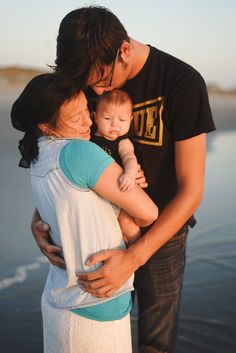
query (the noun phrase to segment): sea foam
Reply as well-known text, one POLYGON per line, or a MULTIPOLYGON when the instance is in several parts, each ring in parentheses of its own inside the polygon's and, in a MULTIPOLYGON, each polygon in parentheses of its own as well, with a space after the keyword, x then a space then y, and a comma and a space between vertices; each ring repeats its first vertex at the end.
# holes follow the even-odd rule
POLYGON ((0 280, 0 290, 6 289, 7 288, 17 283, 22 283, 27 279, 28 275, 29 272, 32 271, 38 270, 41 266, 43 264, 48 262, 47 258, 43 257, 39 257, 32 263, 27 264, 17 267, 13 276, 11 277, 7 277, 0 280))

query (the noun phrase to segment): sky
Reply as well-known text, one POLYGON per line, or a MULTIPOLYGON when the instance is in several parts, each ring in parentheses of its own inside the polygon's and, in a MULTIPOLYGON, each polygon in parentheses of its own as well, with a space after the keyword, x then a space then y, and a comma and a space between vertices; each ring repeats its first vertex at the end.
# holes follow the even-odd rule
POLYGON ((68 0, 0 0, 0 46, 1 50, 0 59, 0 67, 13 66, 23 66, 46 69, 46 64, 53 65, 56 54, 56 41, 59 25, 63 17, 69 12, 79 7, 90 5, 101 5, 111 9, 124 25, 130 37, 144 43, 150 44, 177 57, 195 67, 202 75, 208 83, 214 83, 225 89, 236 88, 236 47, 235 43, 236 27, 236 0, 147 0, 143 1, 113 0, 82 1, 68 0))

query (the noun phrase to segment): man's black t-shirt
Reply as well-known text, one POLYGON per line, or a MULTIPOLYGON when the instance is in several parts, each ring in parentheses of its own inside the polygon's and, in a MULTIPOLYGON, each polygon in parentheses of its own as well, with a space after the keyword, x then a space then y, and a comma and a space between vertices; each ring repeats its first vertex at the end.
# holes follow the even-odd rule
POLYGON ((175 141, 185 140, 205 132, 209 132, 215 130, 208 99, 205 82, 199 73, 189 65, 172 56, 153 47, 150 47, 150 52, 145 64, 139 73, 132 79, 127 81, 121 89, 127 92, 131 97, 133 101, 133 117, 132 132, 135 143, 135 150, 137 158, 143 169, 149 186, 146 190, 149 195, 158 206, 161 211, 176 194, 178 187, 175 170, 175 141))

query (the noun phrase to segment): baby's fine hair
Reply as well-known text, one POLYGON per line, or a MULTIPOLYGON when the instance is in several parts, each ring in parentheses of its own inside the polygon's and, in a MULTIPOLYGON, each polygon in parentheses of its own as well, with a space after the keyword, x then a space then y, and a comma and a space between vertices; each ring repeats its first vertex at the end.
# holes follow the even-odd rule
POLYGON ((100 96, 99 96, 96 104, 97 110, 101 103, 107 103, 107 104, 111 103, 119 105, 125 104, 126 103, 130 103, 131 109, 132 112, 132 107, 133 103, 131 98, 129 94, 124 91, 117 89, 116 89, 109 91, 105 92, 100 96))

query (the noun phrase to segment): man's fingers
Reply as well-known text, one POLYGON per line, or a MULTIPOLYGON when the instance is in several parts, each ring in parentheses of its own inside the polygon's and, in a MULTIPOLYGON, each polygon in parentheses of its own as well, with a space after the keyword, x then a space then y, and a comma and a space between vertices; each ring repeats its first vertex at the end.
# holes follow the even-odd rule
POLYGON ((106 297, 112 297, 118 289, 119 288, 113 289, 115 288, 108 290, 106 293, 106 297))
POLYGON ((50 229, 49 225, 43 222, 40 217, 37 210, 35 210, 31 225, 32 232, 39 247, 42 253, 47 257, 51 264, 52 264, 59 267, 64 269, 65 267, 65 262, 61 255, 62 253, 62 247, 58 246, 52 244, 52 240, 49 233, 49 229, 50 229))
POLYGON ((94 280, 90 282, 83 280, 78 280, 78 282, 85 290, 86 288, 86 291, 99 289, 100 288, 106 285, 107 281, 105 280, 107 279, 101 278, 100 279, 94 280))
POLYGON ((50 254, 44 250, 42 249, 41 248, 41 252, 47 257, 50 262, 50 263, 63 269, 65 269, 65 263, 64 259, 63 259, 59 256, 58 255, 50 254))
POLYGON ((148 187, 148 183, 145 182, 138 185, 142 188, 147 188, 148 187))
POLYGON ((112 290, 110 285, 105 285, 101 287, 96 289, 86 289, 86 291, 95 297, 99 298, 103 298, 110 297, 115 293, 118 288, 114 289, 113 287, 112 290))
POLYGON ((58 246, 49 244, 47 242, 47 247, 46 245, 45 249, 48 254, 55 254, 62 253, 62 248, 58 246))
POLYGON ((88 292, 92 295, 99 298, 108 298, 112 296, 118 289, 118 287, 114 289, 113 287, 111 290, 111 286, 107 285, 95 290, 85 290, 88 292))
POLYGON ((102 273, 100 269, 96 270, 92 272, 82 272, 78 273, 77 278, 78 276, 78 283, 80 283, 80 281, 93 281, 101 278, 102 276, 103 278, 102 273))
POLYGON ((46 253, 50 254, 55 253, 55 254, 62 253, 62 248, 58 246, 49 243, 49 242, 47 238, 40 238, 36 240, 40 249, 46 253))
POLYGON ((136 180, 135 180, 138 185, 142 188, 147 188, 148 186, 148 182, 147 184, 146 180, 143 170, 142 170, 140 165, 138 165, 139 167, 138 174, 137 172, 136 180))
POLYGON ((34 226, 37 231, 42 232, 48 232, 49 230, 49 225, 45 223, 40 220, 36 222, 35 222, 34 226))
POLYGON ((147 183, 145 178, 141 178, 143 179, 136 179, 136 185, 137 183, 139 187, 143 188, 147 188, 148 187, 148 183, 147 183))
POLYGON ((110 289, 110 286, 106 286, 104 287, 103 287, 99 289, 89 291, 88 289, 87 293, 88 292, 95 297, 100 298, 109 298, 115 293, 117 289, 113 290, 110 289))
POLYGON ((86 261, 86 265, 89 266, 93 265, 99 262, 105 261, 106 260, 114 254, 114 252, 118 251, 120 250, 104 250, 89 257, 86 261))
POLYGON ((60 247, 53 245, 51 245, 46 242, 44 243, 46 244, 39 244, 41 252, 47 257, 51 264, 52 264, 59 267, 64 269, 65 267, 65 262, 63 258, 61 256, 62 250, 60 247))

